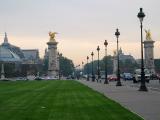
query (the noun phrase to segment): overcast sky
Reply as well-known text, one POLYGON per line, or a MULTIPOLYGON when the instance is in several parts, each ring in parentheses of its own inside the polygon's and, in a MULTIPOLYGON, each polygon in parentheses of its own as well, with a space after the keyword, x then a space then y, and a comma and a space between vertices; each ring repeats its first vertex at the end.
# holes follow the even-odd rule
MULTIPOLYGON (((158 0, 0 0, 0 42, 3 43, 4 32, 8 33, 9 42, 24 49, 39 49, 41 57, 43 57, 44 49, 47 48, 46 42, 50 41, 49 40, 48 31, 55 31, 59 33, 56 37, 56 40, 59 42, 58 46, 58 50, 65 56, 73 60, 75 64, 79 64, 83 61, 86 62, 86 57, 88 54, 90 58, 91 51, 95 52, 95 59, 97 59, 97 53, 96 49, 98 45, 101 47, 100 53, 102 59, 104 52, 104 46, 103 44, 105 39, 108 40, 108 54, 113 55, 113 52, 116 48, 116 39, 114 35, 116 28, 119 28, 121 34, 119 38, 120 44, 124 53, 133 55, 136 58, 140 58, 140 25, 137 16, 140 7, 143 7, 144 13, 147 15, 144 19, 144 29, 150 29, 151 31, 153 40, 155 40, 155 59, 160 57, 159 51, 160 43, 160 7, 159 9, 160 1, 158 0)), ((145 38, 145 31, 144 33, 144 40, 145 38)))

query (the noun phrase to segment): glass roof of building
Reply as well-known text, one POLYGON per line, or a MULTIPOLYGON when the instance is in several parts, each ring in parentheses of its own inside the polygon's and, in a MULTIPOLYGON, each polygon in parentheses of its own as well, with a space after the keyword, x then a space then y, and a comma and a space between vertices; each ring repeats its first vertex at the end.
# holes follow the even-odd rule
POLYGON ((10 50, 2 46, 0 46, 0 61, 3 62, 1 61, 6 62, 20 62, 21 61, 20 57, 16 54, 14 53, 10 50))

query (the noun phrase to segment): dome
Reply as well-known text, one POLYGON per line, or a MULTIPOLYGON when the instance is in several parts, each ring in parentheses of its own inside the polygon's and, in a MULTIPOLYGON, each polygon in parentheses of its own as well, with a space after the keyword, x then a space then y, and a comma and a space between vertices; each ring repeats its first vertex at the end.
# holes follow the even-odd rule
POLYGON ((24 55, 21 49, 18 47, 10 44, 8 41, 7 33, 5 33, 4 41, 1 46, 2 46, 7 49, 8 49, 19 56, 21 59, 24 58, 24 55))
POLYGON ((20 62, 21 60, 19 56, 11 51, 11 50, 6 48, 2 46, 0 46, 0 61, 9 62, 20 62))

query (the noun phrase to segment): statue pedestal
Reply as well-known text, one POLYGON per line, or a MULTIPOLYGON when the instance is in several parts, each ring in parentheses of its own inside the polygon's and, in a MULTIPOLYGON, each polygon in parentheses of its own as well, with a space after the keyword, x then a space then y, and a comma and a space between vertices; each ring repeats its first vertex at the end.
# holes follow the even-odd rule
POLYGON ((57 60, 57 46, 58 42, 54 41, 50 41, 46 44, 48 44, 48 58, 49 56, 48 61, 49 59, 48 64, 48 76, 52 78, 56 78, 58 75, 57 60))

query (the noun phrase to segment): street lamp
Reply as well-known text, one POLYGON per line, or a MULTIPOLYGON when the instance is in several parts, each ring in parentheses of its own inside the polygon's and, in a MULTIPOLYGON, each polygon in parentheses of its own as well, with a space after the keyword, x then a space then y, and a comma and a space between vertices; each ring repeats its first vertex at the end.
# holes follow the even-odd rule
POLYGON ((89 68, 88 63, 89 57, 87 55, 87 81, 89 81, 89 68))
POLYGON ((120 79, 120 74, 119 61, 119 51, 118 40, 120 33, 118 29, 116 29, 115 35, 117 39, 117 82, 116 86, 122 86, 120 79))
POLYGON ((108 82, 107 75, 108 77, 107 70, 107 47, 108 43, 106 39, 104 43, 105 47, 105 58, 104 56, 105 60, 104 58, 105 62, 105 80, 104 84, 108 84, 108 82))
POLYGON ((84 66, 84 62, 82 60, 82 78, 83 78, 84 66))
POLYGON ((98 77, 97 82, 99 81, 100 77, 100 73, 99 60, 99 53, 100 49, 98 45, 97 47, 98 57, 98 62, 97 73, 98 77))
POLYGON ((145 15, 142 10, 144 9, 140 8, 140 11, 137 16, 138 17, 140 21, 141 35, 141 84, 139 90, 140 91, 148 91, 148 90, 145 84, 145 79, 144 66, 143 53, 143 36, 142 32, 143 24, 142 26, 143 19, 145 16, 145 15))
POLYGON ((92 80, 94 83, 95 79, 93 68, 93 59, 94 53, 93 52, 91 53, 92 59, 92 80))

